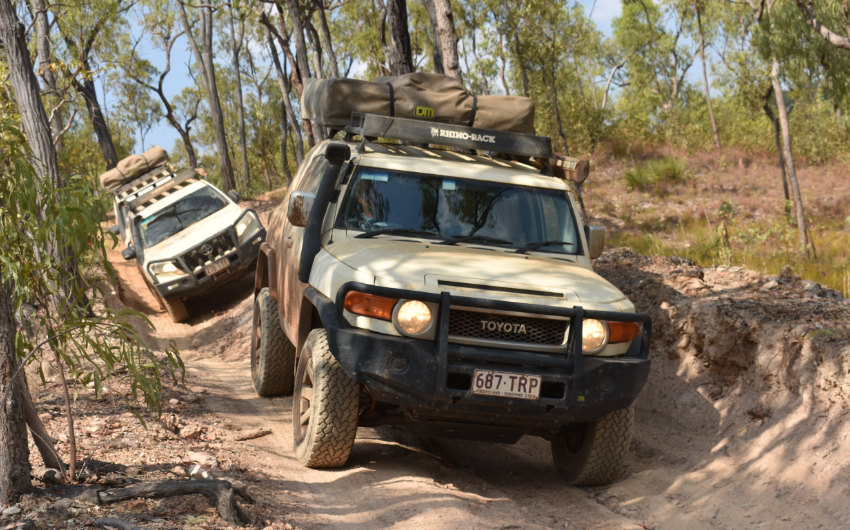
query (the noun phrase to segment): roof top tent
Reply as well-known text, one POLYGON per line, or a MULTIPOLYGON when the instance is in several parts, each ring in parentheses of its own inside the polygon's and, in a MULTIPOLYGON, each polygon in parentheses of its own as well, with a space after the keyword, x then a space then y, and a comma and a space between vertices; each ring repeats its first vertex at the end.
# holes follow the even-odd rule
POLYGON ((518 96, 478 96, 469 92, 456 78, 432 73, 419 72, 400 76, 380 77, 371 82, 353 79, 308 79, 301 99, 304 117, 329 129, 332 135, 339 131, 345 131, 349 140, 356 134, 372 141, 383 138, 416 145, 437 145, 458 149, 480 151, 495 157, 502 157, 528 163, 544 172, 579 183, 585 180, 589 172, 589 161, 553 154, 550 138, 534 135, 534 103, 530 98, 518 96))

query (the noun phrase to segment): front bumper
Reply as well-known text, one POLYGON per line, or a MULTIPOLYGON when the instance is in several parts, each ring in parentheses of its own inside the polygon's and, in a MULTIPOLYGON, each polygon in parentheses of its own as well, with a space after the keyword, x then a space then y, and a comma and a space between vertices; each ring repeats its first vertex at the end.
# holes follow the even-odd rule
MULTIPOLYGON (((206 274, 203 269, 197 268, 185 276, 170 282, 154 284, 154 287, 162 298, 186 297, 202 295, 225 283, 237 279, 250 270, 254 270, 260 246, 266 235, 266 230, 263 226, 257 234, 244 243, 218 257, 216 261, 227 260, 229 265, 223 270, 211 275, 206 274)), ((192 270, 182 255, 172 260, 178 262, 183 270, 192 270)), ((209 240, 217 239, 222 234, 218 234, 209 240)), ((232 235, 236 242, 235 231, 232 235)), ((234 232, 232 226, 228 231, 234 232)))
POLYGON ((631 405, 648 379, 651 322, 648 314, 590 311, 577 307, 571 309, 451 296, 447 293, 432 294, 385 288, 350 282, 342 287, 335 303, 312 288, 308 288, 306 294, 318 309, 327 333, 331 351, 349 375, 364 386, 377 401, 398 406, 413 420, 459 422, 516 427, 554 432, 567 423, 595 420, 608 413, 631 405), (456 344, 448 341, 449 306, 477 307, 494 310, 569 317, 571 321, 566 349, 560 354, 544 353, 456 344), (426 340, 380 334, 351 326, 342 315, 343 299, 349 289, 397 298, 417 299, 440 304, 439 318, 435 340, 426 340), (624 356, 598 357, 580 355, 582 318, 639 322, 643 329, 624 356), (541 397, 535 400, 487 396, 470 393, 472 374, 476 368, 542 376, 541 397))

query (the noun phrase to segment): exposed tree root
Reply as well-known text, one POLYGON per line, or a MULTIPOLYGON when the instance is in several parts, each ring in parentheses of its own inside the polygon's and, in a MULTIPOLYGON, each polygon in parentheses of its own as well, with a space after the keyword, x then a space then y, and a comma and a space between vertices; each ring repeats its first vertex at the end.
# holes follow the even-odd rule
MULTIPOLYGON (((112 488, 97 490, 90 490, 83 495, 87 501, 102 505, 107 505, 136 498, 155 498, 170 497, 180 495, 201 494, 207 497, 216 508, 223 520, 230 524, 241 525, 250 522, 236 502, 236 494, 249 502, 254 502, 243 488, 236 488, 230 482, 223 480, 206 479, 198 480, 155 482, 144 483, 120 488, 112 488)), ((136 528, 131 526, 125 526, 109 525, 118 528, 136 528)))

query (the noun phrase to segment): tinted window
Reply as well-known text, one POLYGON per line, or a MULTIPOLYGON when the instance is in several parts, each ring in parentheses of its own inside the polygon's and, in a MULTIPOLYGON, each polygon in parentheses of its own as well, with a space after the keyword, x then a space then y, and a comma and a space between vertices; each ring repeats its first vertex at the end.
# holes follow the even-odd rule
POLYGON ((141 220, 139 224, 141 234, 145 247, 151 247, 176 234, 191 225, 207 217, 213 213, 225 207, 227 203, 216 191, 208 186, 196 191, 173 204, 141 220))
POLYGON ((336 227, 357 230, 406 229, 427 232, 424 236, 437 239, 468 238, 470 242, 488 242, 500 246, 521 248, 533 245, 535 250, 576 255, 579 251, 579 242, 572 210, 565 191, 561 191, 415 173, 360 167, 352 177, 336 227))

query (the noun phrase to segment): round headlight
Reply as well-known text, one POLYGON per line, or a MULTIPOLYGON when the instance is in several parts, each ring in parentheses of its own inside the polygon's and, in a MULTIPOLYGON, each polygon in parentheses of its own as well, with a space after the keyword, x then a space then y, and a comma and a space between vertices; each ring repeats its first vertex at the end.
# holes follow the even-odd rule
POLYGON ((593 319, 585 319, 582 323, 582 349, 584 354, 593 354, 597 353, 603 349, 607 343, 608 339, 608 327, 605 322, 593 319))
POLYGON ((432 320, 432 316, 430 308, 423 302, 415 300, 409 300, 402 303, 398 308, 396 315, 396 322, 399 330, 408 335, 418 335, 427 331, 431 324, 432 320))

